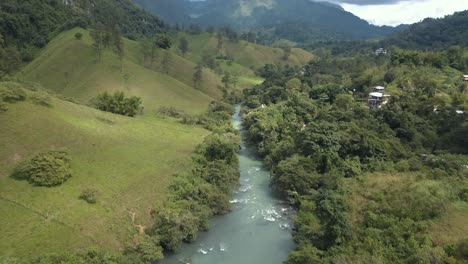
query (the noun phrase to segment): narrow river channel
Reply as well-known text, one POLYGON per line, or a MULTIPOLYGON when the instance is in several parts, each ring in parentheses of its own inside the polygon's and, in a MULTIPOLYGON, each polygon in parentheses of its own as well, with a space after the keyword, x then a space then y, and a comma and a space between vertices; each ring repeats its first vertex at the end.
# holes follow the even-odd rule
MULTIPOLYGON (((161 263, 170 264, 187 263, 190 259, 192 264, 279 264, 286 260, 289 252, 294 248, 291 232, 291 219, 292 209, 285 203, 274 197, 269 185, 270 178, 268 171, 264 170, 262 162, 254 157, 251 150, 247 148, 244 138, 245 134, 241 132, 243 138, 239 152, 240 170, 241 175, 240 179, 241 187, 232 194, 231 200, 232 212, 224 216, 214 218, 210 224, 210 230, 205 233, 200 233, 198 238, 194 243, 183 245, 181 251, 174 255, 169 256, 161 263)), ((232 118, 233 125, 236 129, 241 130, 240 106, 236 106, 236 111, 232 118)))

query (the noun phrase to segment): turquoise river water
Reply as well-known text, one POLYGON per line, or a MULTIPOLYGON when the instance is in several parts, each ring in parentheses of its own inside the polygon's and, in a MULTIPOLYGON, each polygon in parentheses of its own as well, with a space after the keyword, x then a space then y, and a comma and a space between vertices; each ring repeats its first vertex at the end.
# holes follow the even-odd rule
MULTIPOLYGON (((279 264, 286 260, 289 252, 294 248, 291 232, 291 215, 294 211, 287 204, 275 197, 269 186, 270 177, 268 171, 264 170, 262 162, 254 157, 253 153, 248 149, 244 140, 242 140, 239 156, 240 172, 240 188, 232 194, 230 202, 232 207, 232 212, 224 216, 214 218, 210 223, 210 231, 199 234, 198 238, 193 244, 184 244, 180 252, 167 257, 162 263, 167 264, 191 263, 196 264, 279 264)), ((238 105, 232 119, 233 126, 241 131, 241 118, 239 114, 240 108, 238 105)))

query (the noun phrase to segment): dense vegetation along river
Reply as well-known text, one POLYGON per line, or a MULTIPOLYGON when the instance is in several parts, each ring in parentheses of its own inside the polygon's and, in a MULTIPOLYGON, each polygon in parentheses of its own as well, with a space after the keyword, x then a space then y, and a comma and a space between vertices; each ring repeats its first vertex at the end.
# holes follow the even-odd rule
MULTIPOLYGON (((286 260, 288 253, 293 249, 294 245, 291 234, 290 216, 292 209, 285 203, 275 198, 269 186, 269 173, 262 168, 262 162, 255 158, 247 148, 243 139, 239 154, 240 170, 241 176, 240 180, 241 186, 231 197, 232 212, 224 216, 218 217, 211 221, 209 232, 199 234, 198 239, 192 244, 185 244, 179 253, 168 257, 161 263, 170 264, 186 263, 189 258, 193 264, 279 264, 286 260)), ((236 112, 231 119, 235 128, 241 130, 240 106, 236 106, 236 112)))

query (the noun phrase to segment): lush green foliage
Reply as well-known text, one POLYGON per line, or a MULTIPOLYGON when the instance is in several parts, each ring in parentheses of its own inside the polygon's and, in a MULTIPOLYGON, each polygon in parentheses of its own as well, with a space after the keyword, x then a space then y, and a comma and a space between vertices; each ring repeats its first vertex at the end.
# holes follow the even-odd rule
POLYGON ((135 96, 130 97, 126 97, 123 92, 116 92, 112 95, 106 92, 103 93, 96 98, 91 101, 94 107, 100 110, 117 114, 133 117, 138 114, 142 113, 143 109, 142 102, 140 98, 135 96))
POLYGON ((290 256, 288 263, 438 263, 459 259, 453 252, 435 244, 428 232, 428 224, 444 216, 453 202, 463 201, 466 169, 462 164, 467 161, 468 147, 466 138, 468 123, 463 115, 456 113, 455 109, 466 110, 466 98, 460 78, 458 58, 450 61, 451 50, 442 53, 396 50, 389 59, 357 55, 353 57, 338 57, 324 56, 302 68, 267 65, 257 72, 267 79, 263 84, 244 91, 245 101, 244 127, 248 132, 248 137, 271 170, 273 187, 299 208, 294 235, 298 248, 290 256), (351 181, 364 190, 363 176, 396 171, 407 173, 418 172, 420 176, 405 185, 385 186, 383 190, 363 195, 369 201, 360 205, 359 212, 351 201, 359 187, 348 188, 351 181), (379 109, 369 110, 360 102, 374 85, 385 84, 393 97, 388 104, 379 109), (361 222, 352 221, 351 215, 357 213, 364 216, 361 222), (458 156, 441 153, 465 154, 458 156))
POLYGON ((19 84, 12 82, 4 82, 0 83, 0 113, 8 110, 7 103, 12 103, 26 100, 27 96, 25 91, 23 89, 19 84))
POLYGON ((13 176, 19 179, 25 179, 35 185, 48 187, 60 185, 66 181, 72 176, 71 169, 70 160, 66 152, 56 151, 47 151, 38 154, 29 161, 17 168, 13 176))
MULTIPOLYGON (((239 177, 237 153, 240 138, 229 130, 223 130, 223 126, 218 124, 214 126, 218 132, 211 135, 198 147, 193 158, 193 167, 191 171, 178 175, 170 187, 170 196, 168 200, 160 204, 153 210, 154 228, 148 233, 160 239, 160 244, 166 251, 177 251, 180 247, 182 242, 193 242, 196 238, 199 231, 208 230, 208 221, 211 216, 223 214, 229 212, 229 196, 232 189, 237 186, 239 177)), ((207 119, 216 119, 216 114, 230 115, 232 110, 228 105, 219 103, 213 105, 207 119)), ((229 119, 222 118, 212 122, 227 123, 229 119)))

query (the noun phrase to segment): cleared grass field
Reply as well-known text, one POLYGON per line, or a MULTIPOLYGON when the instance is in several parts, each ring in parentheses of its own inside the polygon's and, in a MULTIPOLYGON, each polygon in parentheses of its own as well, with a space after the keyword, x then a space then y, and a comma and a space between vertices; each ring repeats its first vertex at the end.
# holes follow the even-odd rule
POLYGON ((250 70, 256 69, 266 64, 278 64, 301 65, 305 65, 315 57, 312 54, 304 50, 296 48, 292 48, 291 54, 287 60, 282 59, 284 54, 283 49, 269 47, 247 42, 242 40, 235 42, 223 38, 222 50, 218 50, 218 42, 216 37, 214 34, 206 33, 194 35, 182 33, 177 33, 179 34, 172 36, 177 43, 181 37, 185 37, 189 43, 189 48, 190 52, 186 57, 193 61, 200 61, 204 55, 210 55, 215 56, 221 53, 232 58, 234 62, 250 70))
POLYGON ((210 101, 220 93, 215 83, 208 83, 208 79, 200 91, 188 85, 187 78, 191 78, 192 74, 189 70, 193 71, 193 63, 174 58, 173 69, 179 69, 183 72, 176 73, 174 70, 174 75, 181 76, 181 81, 173 77, 144 67, 138 63, 139 53, 138 43, 125 39, 125 56, 122 63, 110 47, 104 51, 101 62, 96 62, 96 54, 92 47, 92 42, 87 31, 80 29, 75 29, 58 35, 43 51, 40 56, 22 70, 18 77, 31 81, 40 83, 47 88, 85 104, 89 103, 90 99, 102 92, 107 91, 111 92, 122 91, 130 95, 135 95, 142 98, 147 113, 154 113, 162 106, 172 106, 190 113, 200 113, 206 110, 210 101), (82 40, 76 40, 74 36, 76 32, 84 32, 82 40))
POLYGON ((115 115, 57 99, 52 99, 53 107, 41 106, 28 101, 8 105, 9 111, 0 114, 0 220, 0 256, 24 256, 71 250, 75 251, 93 246, 97 246, 114 251, 122 250, 138 231, 131 222, 130 212, 136 213, 135 223, 147 226, 151 225, 149 212, 156 201, 163 198, 173 175, 182 170, 186 169, 195 146, 201 142, 209 132, 200 128, 182 125, 175 120, 150 117, 129 118, 115 115), (62 185, 55 188, 35 187, 25 181, 20 181, 10 177, 13 170, 21 161, 27 160, 41 150, 67 150, 72 160, 73 177, 62 185), (97 204, 91 205, 78 198, 83 190, 89 186, 98 190, 97 204))

